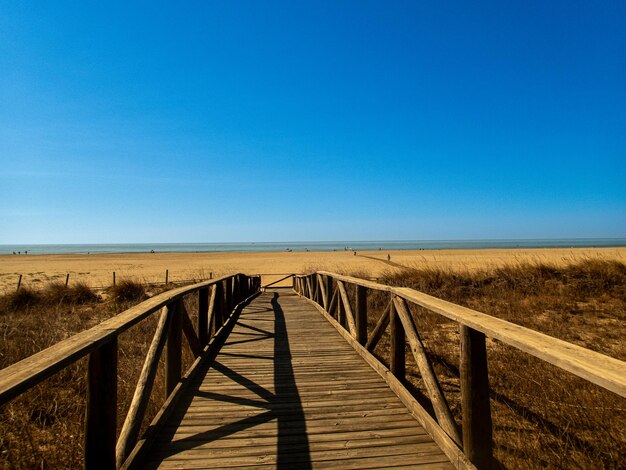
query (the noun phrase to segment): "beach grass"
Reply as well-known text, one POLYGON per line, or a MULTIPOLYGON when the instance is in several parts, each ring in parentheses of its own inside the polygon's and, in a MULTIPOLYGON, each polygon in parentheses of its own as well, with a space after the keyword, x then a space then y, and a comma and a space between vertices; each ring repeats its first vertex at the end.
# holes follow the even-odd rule
MULTIPOLYGON (((494 429, 495 456, 503 468, 622 468, 626 459, 626 399, 489 337, 487 341, 492 414, 494 429)), ((394 286, 411 287, 426 293, 512 322, 621 360, 626 360, 626 264, 616 261, 589 259, 562 266, 527 262, 487 270, 457 271, 433 268, 421 269, 417 267, 385 274, 380 281, 394 286)), ((459 368, 460 344, 458 324, 417 306, 411 305, 412 314, 459 426, 461 422, 459 368)), ((432 408, 412 356, 407 347, 407 384, 427 409, 432 408)), ((368 327, 371 333, 389 298, 381 292, 369 296, 368 327)), ((374 352, 384 363, 389 364, 389 337, 386 333, 374 352)))
MULTIPOLYGON (((487 340, 496 459, 506 468, 620 468, 626 460, 626 401, 614 394, 497 341, 487 340)), ((622 360, 626 360, 626 265, 618 261, 589 259, 563 265, 521 262, 514 265, 482 270, 458 270, 412 267, 380 274, 381 282, 415 289, 513 322, 622 360)), ((1 408, 0 413, 0 468, 77 468, 82 466, 82 444, 86 389, 85 378, 86 364, 83 358, 1 408)), ((40 289, 23 289, 0 297, 1 367, 10 365, 119 313, 167 287, 148 287, 131 279, 98 294, 85 285, 68 287, 54 282, 40 289)), ((413 315, 455 417, 460 424, 459 349, 458 324, 412 305, 413 315)), ((153 315, 119 337, 119 427, 129 405, 145 355, 156 327, 157 316, 153 315)), ((427 410, 429 405, 416 367, 407 349, 407 383, 427 410)), ((389 299, 384 295, 371 291, 368 297, 368 326, 371 331, 389 299)), ((164 379, 160 369, 144 426, 163 403, 164 379)), ((389 338, 386 334, 373 352, 388 365, 389 338)), ((196 316, 195 296, 189 297, 187 311, 196 316)), ((189 366, 193 357, 187 349, 183 360, 189 366)), ((350 273, 367 278, 371 273, 361 270, 350 273)))

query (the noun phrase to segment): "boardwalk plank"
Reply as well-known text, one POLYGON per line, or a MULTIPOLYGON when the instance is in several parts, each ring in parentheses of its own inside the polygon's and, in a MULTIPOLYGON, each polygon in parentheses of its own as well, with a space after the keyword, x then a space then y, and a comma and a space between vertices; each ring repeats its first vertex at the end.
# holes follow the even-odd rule
POLYGON ((205 375, 192 379, 185 395, 158 436, 146 463, 146 468, 234 468, 243 467, 316 469, 321 468, 454 468, 445 455, 381 378, 313 307, 292 293, 283 291, 276 298, 273 292, 265 292, 243 310, 238 321, 215 361, 205 375))

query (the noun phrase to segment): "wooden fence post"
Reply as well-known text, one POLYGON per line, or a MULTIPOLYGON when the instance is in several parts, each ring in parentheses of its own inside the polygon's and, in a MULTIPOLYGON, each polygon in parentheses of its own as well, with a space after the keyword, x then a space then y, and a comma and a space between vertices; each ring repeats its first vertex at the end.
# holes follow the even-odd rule
POLYGON ((223 322, 224 300, 224 293, 223 282, 217 282, 214 287, 215 291, 215 302, 213 318, 214 318, 213 325, 213 335, 221 327, 223 322))
POLYGON ((69 283, 69 281, 70 273, 67 273, 66 275, 65 286, 67 287, 69 283))
POLYGON ((323 280, 325 287, 328 304, 324 307, 327 312, 331 315, 330 309, 331 305, 331 301, 333 297, 333 288, 332 277, 325 275, 323 278, 323 280))
POLYGON ((168 285, 169 281, 169 270, 166 269, 165 278, 165 285, 168 285))
POLYGON ((167 339, 167 346, 165 366, 165 395, 167 399, 181 379, 182 371, 182 326, 181 309, 179 304, 183 300, 175 300, 167 306, 168 311, 171 309, 172 318, 169 327, 167 339))
POLYGON ((208 318, 209 296, 209 291, 208 287, 198 290, 198 337, 201 347, 204 347, 208 342, 208 318))
POLYGON ((112 281, 112 285, 115 286, 116 284, 116 274, 117 273, 113 272, 112 281))
POLYGON ((364 345, 367 343, 367 290, 365 287, 357 285, 356 288, 356 298, 355 313, 356 333, 357 331, 356 339, 359 344, 364 345))
POLYGON ((232 286, 233 288, 233 278, 231 277, 225 281, 225 295, 226 293, 225 309, 222 316, 222 324, 229 316, 233 306, 233 296, 232 298, 233 291, 232 286))
POLYGON ((19 274, 17 286, 17 289, 15 290, 19 291, 21 285, 22 279, 22 274, 19 274))
POLYGON ((485 334, 461 324, 460 328, 461 346, 461 354, 460 367, 461 381, 463 448, 465 454, 472 463, 481 469, 493 467, 493 461, 492 424, 489 399, 489 390, 485 334))
POLYGON ((316 287, 317 287, 316 279, 314 274, 310 275, 310 286, 311 290, 310 297, 311 300, 316 301, 317 291, 316 287))
POLYGON ((85 419, 85 446, 84 465, 85 469, 116 469, 116 441, 117 405, 117 337, 90 353, 88 362, 87 383, 87 401, 85 419))
POLYGON ((405 333, 400 319, 393 303, 391 301, 390 312, 390 370, 399 380, 403 381, 405 377, 405 333))

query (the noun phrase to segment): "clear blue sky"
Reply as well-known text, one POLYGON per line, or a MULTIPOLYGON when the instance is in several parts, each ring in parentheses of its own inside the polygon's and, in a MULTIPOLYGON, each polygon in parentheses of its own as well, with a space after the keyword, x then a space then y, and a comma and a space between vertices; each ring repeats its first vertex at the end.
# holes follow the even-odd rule
POLYGON ((4 2, 0 3, 0 243, 198 242, 327 240, 625 237, 626 227, 626 2, 531 1, 509 2, 371 1, 279 2, 198 1, 180 2, 4 2))

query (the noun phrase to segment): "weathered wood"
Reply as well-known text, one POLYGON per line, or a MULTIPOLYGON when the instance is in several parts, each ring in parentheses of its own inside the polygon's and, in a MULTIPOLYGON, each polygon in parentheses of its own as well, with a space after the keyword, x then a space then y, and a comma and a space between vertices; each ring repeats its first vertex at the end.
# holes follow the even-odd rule
POLYGON ((339 288, 336 289, 337 297, 335 310, 337 322, 345 329, 347 329, 347 327, 343 305, 339 288))
POLYGON ((224 292, 226 292, 226 299, 225 304, 226 308, 222 312, 223 317, 222 322, 223 323, 233 310, 233 306, 235 305, 233 298, 233 279, 229 277, 224 283, 224 292))
POLYGON ((224 283, 217 283, 214 287, 216 293, 216 297, 214 313, 214 322, 213 331, 216 332, 222 326, 224 317, 225 307, 225 298, 224 283))
POLYGON ((338 289, 335 289, 332 294, 331 300, 329 305, 329 309, 327 311, 330 315, 334 317, 338 317, 337 307, 339 303, 339 293, 338 289))
POLYGON ((480 469, 493 467, 492 421, 490 408, 488 374, 485 335, 482 333, 462 325, 460 329, 461 349, 460 369, 463 425, 463 451, 470 461, 480 469))
POLYGON ((194 329, 194 328, 184 303, 181 300, 180 305, 181 319, 182 329, 184 333, 190 348, 195 357, 199 356, 202 350, 202 347, 194 329))
POLYGON ((169 270, 166 270, 165 275, 165 285, 168 285, 169 283, 169 270))
POLYGON ((210 298, 208 308, 208 318, 207 322, 209 331, 208 338, 210 339, 214 333, 217 329, 215 326, 215 321, 216 311, 219 302, 217 298, 218 290, 217 285, 214 285, 211 290, 210 298))
POLYGON ((239 281, 240 281, 239 274, 236 274, 233 278, 233 307, 238 304, 241 299, 241 285, 239 281))
POLYGON ((112 285, 115 286, 116 286, 116 274, 117 273, 113 272, 112 281, 112 285))
POLYGON ((497 339, 522 351, 552 364, 611 391, 626 398, 626 362, 575 345, 489 315, 436 298, 409 288, 394 287, 319 270, 320 274, 330 275, 337 279, 374 289, 390 292, 440 315, 481 332, 487 336, 497 339))
POLYGON ((382 291, 392 292, 394 289, 394 287, 359 278, 354 277, 321 270, 322 271, 316 271, 320 274, 332 276, 336 281, 341 281, 357 285, 368 288, 377 290, 382 291))
POLYGON ((457 444, 461 445, 461 436, 453 416, 431 364, 428 358, 426 350, 422 342, 411 314, 405 300, 398 297, 394 297, 394 306, 401 320, 410 348, 419 370, 426 388, 438 421, 441 426, 457 444))
POLYGON ((341 299, 343 304, 344 310, 345 315, 349 330, 352 336, 356 338, 357 334, 356 326, 355 322, 354 317, 347 293, 343 282, 339 281, 337 283, 338 289, 341 295, 341 299))
MULTIPOLYGON (((164 424, 175 408, 182 395, 191 382, 191 378, 198 375, 198 371, 206 367, 207 361, 212 361, 230 332, 231 328, 237 322, 240 307, 230 317, 226 319, 225 323, 215 334, 204 349, 202 355, 197 358, 185 374, 183 378, 176 386, 150 424, 149 428, 139 441, 126 461, 120 470, 125 470, 138 468, 147 450, 157 434, 162 428, 164 424)), ((260 277, 255 277, 255 287, 257 291, 260 286, 260 277)), ((221 284, 215 284, 216 287, 221 284)))
POLYGON ((18 292, 21 286, 23 275, 21 274, 19 274, 18 279, 16 291, 17 290, 18 292))
POLYGON ((225 303, 225 307, 222 312, 222 325, 225 320, 230 314, 233 308, 233 280, 234 279, 230 278, 224 281, 225 303))
POLYGON ((182 316, 181 307, 182 299, 167 306, 168 314, 172 316, 167 337, 167 345, 165 367, 165 397, 167 398, 172 392, 180 380, 182 373, 182 316))
POLYGON ((321 275, 317 274, 316 277, 318 285, 318 288, 321 294, 321 302, 317 302, 319 303, 326 309, 329 301, 323 279, 321 275))
POLYGON ((311 278, 312 277, 308 276, 304 279, 306 279, 306 285, 305 296, 310 299, 313 300, 313 289, 311 283, 311 278))
POLYGON ((69 284, 70 273, 67 273, 66 276, 65 283, 66 288, 69 284))
MULTIPOLYGON (((476 468, 465 456, 457 444, 443 431, 439 425, 419 403, 399 379, 392 374, 390 370, 375 357, 366 349, 354 340, 349 333, 339 325, 337 321, 321 309, 317 308, 321 313, 338 332, 373 369, 383 378, 392 390, 400 399, 410 412, 427 431, 448 457, 456 468, 461 469, 474 469, 476 468)), ((392 302, 390 307, 393 308, 392 302)))
POLYGON ((84 463, 85 469, 116 469, 116 436, 117 414, 117 338, 113 338, 90 354, 88 363, 87 382, 87 402, 85 418, 85 458, 84 463))
POLYGON ((380 379, 308 304, 313 301, 298 298, 293 293, 267 292, 241 314, 242 322, 235 327, 206 376, 193 382, 197 391, 190 388, 187 397, 173 415, 155 444, 146 467, 162 466, 226 468, 235 466, 289 468, 384 468, 402 465, 406 467, 430 464, 433 469, 448 461, 446 456, 406 411, 399 400, 380 379), (240 342, 259 330, 266 331, 268 336, 253 334, 254 341, 240 342), (184 412, 183 403, 190 403, 184 412), (262 358, 273 357, 271 361, 262 358))
POLYGON ((144 363, 131 404, 121 431, 116 448, 116 459, 118 468, 122 465, 136 444, 145 412, 147 407, 159 364, 159 358, 164 347, 172 316, 167 308, 163 308, 160 319, 144 363))
POLYGON ((198 340, 200 343, 201 348, 208 343, 208 321, 209 299, 209 288, 198 289, 198 316, 197 320, 198 336, 198 340))
POLYGON ((405 377, 406 364, 405 349, 405 333, 400 319, 393 303, 391 304, 390 311, 390 370, 399 380, 403 381, 405 377))
POLYGON ((106 342, 122 333, 171 302, 199 289, 220 282, 228 276, 217 279, 170 290, 147 300, 89 329, 79 333, 44 350, 20 361, 0 371, 0 405, 6 402, 99 347, 106 342))
POLYGON ((355 321, 356 325, 356 341, 363 345, 367 343, 367 289, 361 286, 355 286, 356 290, 356 303, 355 307, 356 315, 355 321))
POLYGON ((369 351, 373 351, 378 343, 382 337, 389 323, 390 319, 390 311, 393 302, 391 299, 390 302, 385 309, 376 324, 374 329, 365 347, 369 351))
POLYGON ((333 282, 332 277, 323 275, 324 289, 326 293, 327 303, 324 308, 327 312, 331 313, 331 307, 332 299, 334 294, 333 289, 333 282))

